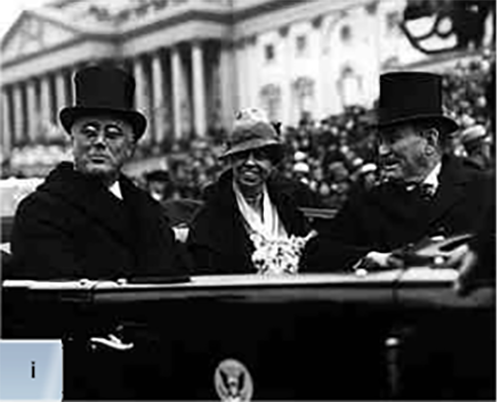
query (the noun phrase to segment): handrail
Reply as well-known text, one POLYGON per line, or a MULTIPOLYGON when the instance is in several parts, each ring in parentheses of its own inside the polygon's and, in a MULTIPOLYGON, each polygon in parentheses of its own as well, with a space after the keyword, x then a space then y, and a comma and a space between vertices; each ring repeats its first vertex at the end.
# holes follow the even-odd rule
POLYGON ((329 208, 316 208, 306 207, 303 207, 299 208, 304 214, 307 218, 312 219, 332 219, 336 215, 338 211, 337 209, 329 208))
POLYGON ((303 301, 318 301, 336 303, 352 303, 396 305, 401 308, 423 307, 440 308, 491 308, 495 302, 495 290, 492 286, 480 288, 467 297, 460 297, 454 292, 452 285, 457 276, 457 271, 450 269, 411 268, 407 270, 394 270, 358 276, 354 274, 303 274, 287 276, 235 275, 211 276, 193 276, 189 282, 169 283, 130 283, 126 281, 72 281, 64 282, 3 280, 3 290, 23 290, 35 297, 39 294, 56 301, 77 303, 108 304, 132 303, 146 301, 203 300, 224 300, 247 303, 281 303, 303 301))

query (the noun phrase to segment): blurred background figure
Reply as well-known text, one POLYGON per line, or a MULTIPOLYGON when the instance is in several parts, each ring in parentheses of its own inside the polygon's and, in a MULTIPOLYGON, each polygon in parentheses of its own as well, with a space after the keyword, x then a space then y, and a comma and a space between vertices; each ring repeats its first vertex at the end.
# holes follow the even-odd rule
POLYGON ((492 139, 488 134, 484 126, 479 124, 466 128, 462 133, 461 138, 462 144, 467 154, 464 162, 468 165, 478 168, 478 169, 487 171, 493 168, 492 157, 492 139))
POLYGON ((309 174, 310 170, 309 167, 306 162, 302 161, 297 161, 293 166, 292 172, 299 181, 306 185, 309 185, 309 174))
POLYGON ((151 196, 157 201, 160 202, 164 201, 173 197, 178 198, 178 194, 175 190, 175 187, 167 170, 154 170, 149 172, 145 173, 144 177, 146 185, 146 189, 151 196))
POLYGON ((366 192, 372 188, 373 188, 377 181, 377 166, 373 163, 366 163, 359 169, 359 173, 358 180, 359 183, 366 192))
POLYGON ((172 180, 168 171, 157 169, 144 174, 145 187, 149 194, 157 201, 161 204, 165 215, 168 219, 170 225, 174 232, 176 239, 182 243, 186 241, 189 231, 189 226, 195 214, 202 203, 197 200, 189 198, 183 198, 172 180))

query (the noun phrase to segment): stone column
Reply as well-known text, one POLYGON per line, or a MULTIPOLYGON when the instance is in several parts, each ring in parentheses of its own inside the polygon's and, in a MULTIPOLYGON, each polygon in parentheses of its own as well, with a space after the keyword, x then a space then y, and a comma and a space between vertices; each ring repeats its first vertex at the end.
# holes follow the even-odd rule
MULTIPOLYGON (((371 85, 371 91, 369 96, 370 100, 370 103, 374 102, 379 96, 379 84, 378 86, 379 76, 383 73, 382 68, 383 34, 386 21, 386 14, 382 13, 382 11, 380 6, 375 13, 375 46, 376 64, 374 70, 375 85, 371 85)), ((369 103, 368 107, 372 107, 374 105, 369 103)))
POLYGON ((9 156, 12 148, 11 137, 12 139, 12 126, 10 116, 10 110, 9 93, 7 88, 3 88, 2 93, 2 114, 1 118, 2 120, 1 147, 3 159, 9 156))
POLYGON ((290 67, 293 59, 293 45, 291 36, 289 33, 289 26, 284 26, 279 31, 281 46, 280 57, 283 57, 283 70, 281 86, 281 119, 284 126, 292 124, 292 110, 293 100, 292 81, 290 71, 291 71, 290 67))
POLYGON ((133 66, 134 76, 136 82, 135 97, 135 105, 137 110, 144 114, 144 115, 148 121, 148 124, 145 132, 142 138, 142 141, 151 142, 152 140, 151 120, 150 115, 148 95, 148 85, 146 77, 146 74, 143 63, 144 61, 139 57, 134 62, 133 66))
POLYGON ((57 107, 56 114, 56 120, 58 121, 59 112, 63 108, 70 105, 69 104, 66 90, 65 73, 66 72, 62 71, 56 74, 56 102, 57 107))
POLYGON ((153 114, 155 138, 156 142, 160 143, 164 140, 166 133, 165 134, 166 127, 165 123, 166 117, 165 87, 164 71, 160 51, 157 51, 152 57, 152 81, 153 103, 153 114))
POLYGON ((41 85, 40 108, 41 122, 40 126, 42 127, 41 132, 37 132, 37 137, 46 136, 50 135, 50 128, 52 123, 51 116, 51 101, 50 80, 49 76, 46 76, 41 79, 41 85))
POLYGON ((64 130, 61 125, 59 119, 59 114, 61 110, 65 107, 70 106, 67 90, 66 75, 66 71, 61 71, 56 74, 55 80, 56 98, 56 120, 55 124, 60 128, 57 132, 59 136, 64 136, 64 130))
POLYGON ((258 53, 257 36, 253 35, 247 39, 247 70, 248 84, 247 82, 249 105, 247 106, 254 107, 260 107, 259 93, 261 84, 259 78, 259 69, 253 68, 255 61, 259 59, 262 55, 258 53))
POLYGON ((40 129, 40 119, 38 111, 38 106, 36 90, 36 82, 34 79, 27 82, 27 89, 26 93, 27 99, 27 116, 28 136, 30 141, 34 141, 37 137, 40 129))
POLYGON ((23 109, 22 94, 22 83, 18 83, 13 86, 13 97, 14 119, 14 143, 16 144, 24 138, 25 132, 25 125, 23 109))
POLYGON ((313 91, 314 101, 314 106, 312 110, 314 119, 321 119, 325 118, 324 106, 323 101, 324 97, 322 92, 325 86, 323 82, 323 73, 322 68, 327 63, 323 60, 322 43, 322 34, 321 27, 323 20, 321 16, 319 16, 312 20, 311 45, 313 57, 316 60, 314 74, 314 86, 313 91))
POLYGON ((68 97, 69 102, 71 105, 75 105, 76 101, 76 95, 75 90, 76 92, 74 80, 75 76, 78 71, 79 68, 75 66, 70 71, 68 75, 69 75, 69 88, 68 97))
POLYGON ((193 93, 194 115, 194 123, 195 131, 197 136, 205 136, 207 131, 206 116, 206 103, 205 86, 204 71, 203 52, 202 43, 198 41, 193 42, 191 47, 192 59, 192 71, 193 93))
POLYGON ((172 81, 172 95, 174 131, 174 136, 177 140, 182 137, 182 97, 181 99, 182 91, 182 82, 183 80, 181 68, 182 68, 179 50, 178 46, 174 46, 171 50, 171 59, 172 81))
POLYGON ((223 125, 226 129, 230 127, 236 113, 239 108, 237 92, 238 92, 238 82, 236 66, 236 60, 235 49, 231 43, 227 42, 223 42, 221 45, 220 64, 220 83, 222 122, 223 125))
POLYGON ((245 76, 246 78, 247 65, 245 53, 245 40, 240 38, 235 44, 235 54, 237 70, 237 75, 238 89, 237 87, 238 95, 238 106, 237 110, 238 110, 248 105, 247 94, 247 86, 245 76))
POLYGON ((183 136, 190 135, 194 130, 194 118, 192 92, 192 76, 191 72, 192 68, 192 62, 191 57, 185 57, 181 49, 180 57, 181 73, 181 120, 182 134, 183 136))

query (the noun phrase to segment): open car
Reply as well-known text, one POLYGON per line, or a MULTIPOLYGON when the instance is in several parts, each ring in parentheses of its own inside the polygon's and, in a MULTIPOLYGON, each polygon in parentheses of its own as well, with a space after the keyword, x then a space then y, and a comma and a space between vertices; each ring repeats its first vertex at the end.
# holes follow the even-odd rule
MULTIPOLYGON (((79 400, 139 399, 170 400, 219 400, 230 401, 263 400, 403 399, 495 399, 495 291, 491 285, 482 286, 468 297, 457 297, 451 286, 457 275, 456 270, 422 265, 430 260, 418 258, 405 269, 358 274, 234 275, 155 278, 137 278, 126 280, 71 280, 49 281, 4 279, 2 285, 2 339, 62 339, 64 347, 64 398, 79 400)), ((327 218, 331 211, 307 211, 311 219, 327 218)))
POLYGON ((493 399, 495 387, 495 336, 494 289, 484 286, 465 299, 458 297, 450 287, 457 271, 421 267, 366 274, 302 274, 282 276, 236 275, 128 281, 58 281, 4 280, 2 287, 2 337, 9 339, 62 339, 64 347, 64 399, 232 400, 393 399, 493 399))

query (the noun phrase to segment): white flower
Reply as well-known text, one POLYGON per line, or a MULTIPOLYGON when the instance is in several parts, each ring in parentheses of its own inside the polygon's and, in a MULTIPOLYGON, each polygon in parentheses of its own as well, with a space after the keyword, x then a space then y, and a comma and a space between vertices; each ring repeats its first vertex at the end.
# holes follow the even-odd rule
POLYGON ((265 274, 296 274, 298 271, 299 263, 302 251, 308 240, 316 235, 316 232, 312 231, 305 237, 291 236, 287 238, 273 239, 266 239, 257 233, 255 233, 250 236, 256 250, 252 253, 252 261, 258 273, 265 274))

